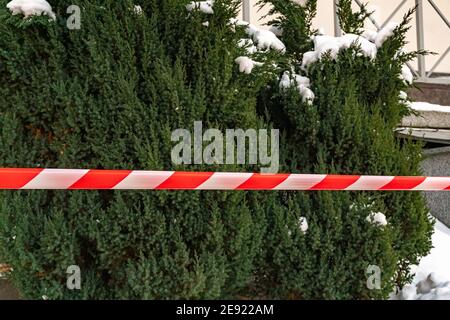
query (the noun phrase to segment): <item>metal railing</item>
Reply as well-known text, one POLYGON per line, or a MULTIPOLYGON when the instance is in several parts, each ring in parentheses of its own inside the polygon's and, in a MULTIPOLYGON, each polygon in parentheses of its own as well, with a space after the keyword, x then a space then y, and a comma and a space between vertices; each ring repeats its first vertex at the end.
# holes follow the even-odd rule
POLYGON ((243 20, 249 22, 250 20, 251 9, 251 5, 250 0, 243 0, 242 3, 242 10, 243 20))
MULTIPOLYGON (((450 44, 444 53, 440 54, 439 58, 431 68, 428 72, 426 72, 425 65, 424 57, 419 55, 419 76, 422 78, 429 79, 433 75, 434 71, 443 61, 450 51, 450 44)), ((424 29, 423 18, 423 0, 416 0, 417 6, 417 25, 418 33, 417 31, 418 39, 418 49, 424 49, 424 34, 423 27, 424 29)), ((444 14, 435 3, 433 0, 427 0, 428 2, 438 14, 439 16, 446 25, 450 32, 450 23, 444 14)), ((450 40, 450 35, 446 38, 450 40)), ((450 83, 450 79, 446 80, 450 83)))
MULTIPOLYGON (((417 66, 409 65, 418 82, 450 84, 450 77, 443 77, 442 75, 435 72, 436 69, 450 53, 450 31, 449 33, 449 37, 442 37, 449 40, 449 47, 442 53, 438 53, 438 59, 427 71, 425 56, 419 55, 417 59, 417 66)), ((443 12, 433 0, 414 0, 417 9, 415 14, 416 16, 416 28, 417 50, 426 50, 425 43, 425 33, 424 33, 426 21, 424 21, 424 5, 427 4, 431 6, 446 26, 450 29, 450 21, 443 12)), ((383 28, 405 5, 410 0, 401 0, 388 17, 383 23, 379 23, 371 14, 368 18, 378 31, 383 28)), ((242 7, 243 19, 250 22, 251 11, 252 5, 250 0, 242 0, 242 7)), ((333 0, 334 12, 334 30, 335 36, 340 36, 342 33, 336 12, 339 0, 333 0)), ((363 6, 363 2, 360 0, 354 0, 359 7, 363 6)))
MULTIPOLYGON (((417 82, 450 84, 450 77, 443 77, 435 72, 436 68, 443 62, 445 58, 450 52, 450 34, 446 39, 449 39, 449 47, 442 53, 438 54, 439 58, 429 70, 427 71, 426 63, 424 55, 419 55, 417 59, 417 68, 415 68, 409 64, 409 67, 417 79, 417 82)), ((416 7, 416 28, 417 50, 426 50, 425 45, 425 37, 424 30, 425 26, 424 15, 424 3, 429 3, 449 29, 450 32, 450 22, 433 0, 414 0, 416 7)), ((402 0, 395 8, 385 21, 380 25, 371 14, 368 18, 375 27, 376 27, 379 32, 400 10, 409 0, 402 0)), ((339 23, 336 11, 339 0, 334 0, 334 10, 335 14, 334 21, 335 36, 340 36, 342 32, 339 23)), ((357 5, 361 7, 364 5, 361 0, 354 0, 357 5)))

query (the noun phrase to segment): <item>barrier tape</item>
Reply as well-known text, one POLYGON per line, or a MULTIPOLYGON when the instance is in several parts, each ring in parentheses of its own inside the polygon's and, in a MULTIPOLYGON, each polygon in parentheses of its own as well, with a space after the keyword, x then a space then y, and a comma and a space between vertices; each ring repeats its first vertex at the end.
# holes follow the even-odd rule
POLYGON ((339 175, 319 174, 271 174, 249 173, 212 172, 147 171, 129 170, 99 170, 77 169, 52 169, 0 168, 0 189, 21 190, 42 189, 49 190, 53 189, 72 190, 224 190, 321 190, 400 191, 404 190, 415 191, 443 191, 450 190, 450 177, 398 176, 339 175))

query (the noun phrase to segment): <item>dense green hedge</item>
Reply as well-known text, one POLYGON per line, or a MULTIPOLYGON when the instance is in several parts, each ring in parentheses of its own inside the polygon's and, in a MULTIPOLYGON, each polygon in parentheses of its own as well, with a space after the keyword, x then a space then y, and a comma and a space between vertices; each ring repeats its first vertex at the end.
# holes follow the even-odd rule
MULTIPOLYGON (((393 130, 407 110, 397 95, 408 86, 398 78, 402 64, 411 56, 397 54, 404 41, 405 24, 383 45, 374 61, 356 55, 357 47, 342 51, 336 61, 326 57, 302 71, 299 67, 303 52, 312 49, 310 20, 315 12, 315 1, 310 0, 307 7, 288 4, 287 0, 272 1, 279 16, 278 24, 285 29, 283 40, 287 48, 285 56, 273 51, 254 55, 265 64, 248 75, 240 72, 234 60, 246 52, 236 44, 245 34, 243 26, 231 31, 229 19, 237 15, 239 1, 215 0, 213 15, 186 11, 187 0, 140 0, 144 14, 135 14, 132 1, 75 0, 82 9, 81 30, 66 29, 66 8, 75 1, 50 0, 58 19, 51 23, 45 16, 23 21, 21 16, 12 16, 0 0, 0 167, 35 167, 236 171, 259 170, 251 166, 174 166, 171 161, 171 131, 177 128, 192 128, 194 121, 201 120, 206 128, 281 128, 281 172, 330 173, 419 174, 420 146, 394 138, 393 130), (312 105, 305 103, 295 89, 280 91, 274 73, 281 75, 288 68, 307 74, 316 97, 312 105)), ((47 191, 2 191, 0 195, 0 258, 15 268, 9 277, 24 296, 30 298, 245 298, 363 298, 386 297, 395 286, 408 281, 408 267, 429 251, 431 226, 422 196, 416 193, 322 192, 237 192, 47 191), (368 290, 366 285, 368 265, 379 265, 382 271, 382 290, 368 290), (81 290, 66 289, 66 267, 80 265, 82 276, 81 290), (389 225, 381 227, 365 221, 369 213, 379 211, 386 215, 389 225), (310 227, 303 233, 298 226, 300 217, 305 217, 310 227)))

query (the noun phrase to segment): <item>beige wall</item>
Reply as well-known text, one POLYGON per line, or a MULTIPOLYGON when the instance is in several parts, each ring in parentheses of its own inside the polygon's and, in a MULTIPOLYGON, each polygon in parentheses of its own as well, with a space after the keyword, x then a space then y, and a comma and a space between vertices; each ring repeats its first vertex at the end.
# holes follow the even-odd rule
MULTIPOLYGON (((444 22, 428 2, 424 0, 424 25, 425 49, 431 51, 438 53, 438 55, 426 57, 426 68, 429 70, 450 45, 450 30, 444 22)), ((334 34, 333 0, 318 0, 318 13, 313 25, 317 28, 323 28, 327 34, 332 35, 334 34)), ((373 15, 375 19, 380 25, 386 20, 401 1, 402 0, 364 0, 360 2, 368 2, 370 11, 375 11, 373 15)), ((406 49, 410 51, 416 49, 416 23, 414 18, 412 22, 412 27, 408 33, 408 39, 409 43, 406 49)), ((390 21, 400 22, 403 16, 409 8, 413 8, 415 4, 415 0, 408 0, 395 16, 390 21)), ((257 7, 253 7, 251 14, 251 23, 263 25, 265 21, 259 18, 267 12, 266 8, 257 13, 257 7)), ((446 16, 450 21, 450 0, 433 0, 436 4, 446 16)), ((435 71, 450 73, 450 52, 435 71)), ((367 21, 366 28, 376 29, 371 22, 367 21)), ((252 5, 256 4, 258 0, 249 0, 252 5)), ((355 9, 357 7, 355 2, 355 9)))

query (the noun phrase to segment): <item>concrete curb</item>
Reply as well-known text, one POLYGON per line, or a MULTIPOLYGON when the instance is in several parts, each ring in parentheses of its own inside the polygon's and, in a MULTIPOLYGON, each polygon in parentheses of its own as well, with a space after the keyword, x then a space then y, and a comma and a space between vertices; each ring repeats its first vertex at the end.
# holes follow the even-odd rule
MULTIPOLYGON (((450 112, 433 111, 424 111, 416 111, 420 114, 418 116, 412 115, 407 116, 402 119, 401 126, 405 127, 422 128, 446 129, 450 129, 450 112)), ((450 106, 448 110, 450 111, 450 106)))

